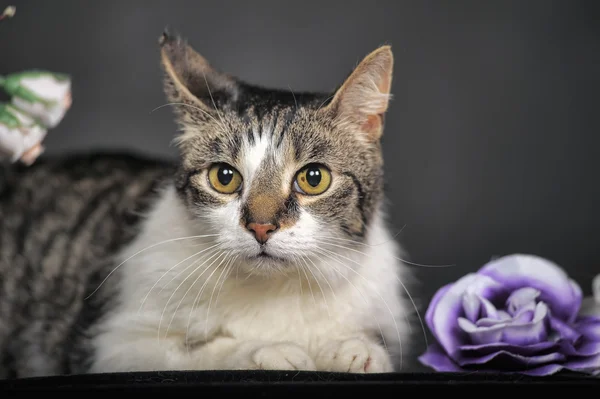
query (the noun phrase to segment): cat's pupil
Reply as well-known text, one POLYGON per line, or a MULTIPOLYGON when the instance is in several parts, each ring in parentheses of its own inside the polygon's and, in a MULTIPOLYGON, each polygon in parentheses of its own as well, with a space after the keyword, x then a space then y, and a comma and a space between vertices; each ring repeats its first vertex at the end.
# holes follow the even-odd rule
POLYGON ((322 176, 319 169, 317 168, 309 168, 306 174, 306 178, 309 185, 313 187, 317 187, 319 184, 321 180, 322 176))
POLYGON ((225 166, 221 166, 218 172, 218 179, 220 183, 224 186, 226 186, 232 181, 233 177, 233 170, 230 168, 225 166))

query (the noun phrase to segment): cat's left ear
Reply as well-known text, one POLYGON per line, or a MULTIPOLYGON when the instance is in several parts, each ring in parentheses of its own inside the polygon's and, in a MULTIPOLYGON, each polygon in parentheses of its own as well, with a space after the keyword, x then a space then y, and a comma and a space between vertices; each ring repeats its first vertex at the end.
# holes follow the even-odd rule
MULTIPOLYGON (((168 101, 172 103, 184 103, 196 106, 207 112, 211 112, 229 103, 235 102, 238 94, 238 87, 236 79, 215 69, 209 62, 185 42, 180 36, 171 34, 165 31, 159 40, 162 65, 165 73, 164 88, 168 101)), ((184 110, 179 107, 175 108, 184 110)))
POLYGON ((383 132, 383 120, 389 104, 394 60, 390 45, 386 45, 377 49, 365 57, 336 92, 330 104, 325 108, 326 112, 332 113, 336 123, 344 128, 356 130, 366 135, 368 139, 375 141, 380 139, 383 132))

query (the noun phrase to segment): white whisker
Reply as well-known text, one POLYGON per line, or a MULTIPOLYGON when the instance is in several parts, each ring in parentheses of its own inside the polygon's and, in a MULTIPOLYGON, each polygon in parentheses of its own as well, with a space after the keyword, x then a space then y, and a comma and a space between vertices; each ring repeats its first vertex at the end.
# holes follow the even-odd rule
POLYGON ((219 234, 210 234, 208 235, 202 235, 182 237, 171 239, 165 240, 151 245, 135 253, 126 259, 114 268, 91 294, 84 299, 85 300, 89 299, 107 280, 116 270, 128 261, 134 257, 147 250, 166 243, 183 240, 192 239, 211 237, 216 237, 221 235, 219 234))
MULTIPOLYGON (((160 341, 160 334, 163 316, 171 300, 178 290, 185 282, 185 281, 205 264, 216 255, 220 253, 217 249, 211 256, 202 263, 196 267, 195 267, 193 271, 189 273, 186 277, 176 288, 168 299, 162 312, 161 315, 158 326, 158 337, 160 341)), ((202 272, 203 274, 208 267, 202 272)), ((166 333, 165 336, 166 338, 166 333)))
POLYGON ((226 126, 225 122, 215 102, 210 88, 206 77, 206 75, 203 71, 203 76, 207 89, 209 93, 210 98, 214 108, 217 113, 218 116, 221 121, 223 128, 226 126))
MULTIPOLYGON (((182 297, 174 311, 166 331, 165 333, 165 337, 168 336, 168 332, 171 325, 181 304, 189 292, 204 273, 225 253, 221 252, 196 278, 192 284, 188 288, 182 297)), ((214 269, 206 280, 204 284, 201 289, 200 294, 204 287, 208 282, 212 276, 216 271, 222 262, 227 257, 226 253, 225 256, 221 262, 214 269)), ((190 273, 189 277, 194 273, 190 273)), ((193 302, 192 307, 193 309, 193 302)))
MULTIPOLYGON (((338 261, 338 262, 349 270, 356 274, 367 282, 369 281, 366 278, 356 271, 351 267, 342 263, 336 258, 334 256, 337 256, 352 262, 359 266, 363 266, 355 261, 349 258, 343 256, 332 251, 328 250, 324 248, 320 248, 320 250, 333 255, 331 259, 338 261)), ((396 319, 387 302, 377 291, 373 292, 380 298, 392 318, 397 334, 398 341, 401 349, 402 347, 402 341, 400 331, 398 327, 396 319)), ((401 358, 400 360, 401 364, 400 367, 402 370, 402 348, 400 354, 401 358)), ((410 329, 410 322, 408 325, 410 329)))
MULTIPOLYGON (((349 284, 357 291, 363 300, 366 305, 368 305, 368 302, 361 290, 347 278, 339 269, 323 259, 320 260, 323 262, 333 270, 349 284)), ((388 349, 384 334, 380 324, 376 317, 372 315, 373 318, 378 327, 383 343, 383 346, 388 349)), ((321 255, 327 256, 327 254, 317 249, 317 252, 323 254, 321 255)))
POLYGON ((312 289, 312 285, 309 278, 307 273, 306 272, 304 265, 300 264, 297 259, 298 259, 294 254, 294 258, 296 263, 300 270, 302 270, 302 271, 306 278, 307 283, 309 287, 309 290, 313 299, 313 303, 315 304, 315 307, 317 303, 312 289))
MULTIPOLYGON (((397 260, 407 264, 420 267, 433 268, 452 267, 456 265, 428 265, 412 262, 396 257, 393 258, 397 260)), ((349 241, 353 243, 370 247, 371 245, 360 242, 352 240, 328 236, 319 236, 319 240, 328 240, 349 241)), ((330 241, 329 243, 325 242, 326 245, 336 246, 337 247, 364 255, 367 255, 363 252, 350 247, 332 243, 330 241)))
MULTIPOLYGON (((148 292, 144 298, 138 310, 138 315, 147 299, 152 291, 156 286, 164 277, 178 266, 187 260, 194 257, 199 255, 210 249, 217 247, 220 244, 215 244, 210 247, 204 249, 195 253, 194 254, 187 257, 181 261, 177 263, 172 267, 162 274, 161 276, 155 283, 148 292)), ((187 270, 187 267, 186 269, 183 270, 187 270)))
MULTIPOLYGON (((313 278, 317 284, 320 291, 322 295, 325 306, 327 310, 328 315, 331 319, 331 314, 329 306, 327 302, 326 294, 325 293, 322 288, 322 287, 317 278, 311 269, 310 264, 309 266, 305 259, 308 258, 300 253, 300 256, 305 263, 307 267, 307 270, 312 274, 313 278)), ((331 289, 331 285, 329 285, 330 287, 331 289)))
MULTIPOLYGON (((210 310, 212 303, 213 297, 220 280, 228 269, 232 258, 229 258, 228 262, 223 268, 214 285, 209 301, 205 318, 205 340, 209 339, 208 338, 208 330, 210 310)), ((225 281, 224 279, 220 287, 221 288, 225 281)), ((231 251, 226 254, 229 255, 231 251)), ((221 265, 217 266, 220 267, 221 265)), ((216 306, 216 300, 215 303, 216 306)))

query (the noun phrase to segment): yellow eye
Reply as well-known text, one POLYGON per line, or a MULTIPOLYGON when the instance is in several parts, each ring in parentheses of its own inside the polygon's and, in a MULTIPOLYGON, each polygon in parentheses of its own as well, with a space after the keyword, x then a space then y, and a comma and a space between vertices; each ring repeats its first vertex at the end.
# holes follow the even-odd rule
POLYGON ((294 184, 295 190, 303 194, 310 195, 318 195, 324 193, 329 187, 331 183, 331 174, 325 166, 317 164, 311 164, 302 169, 297 175, 294 184))
POLYGON ((211 185, 217 192, 225 194, 232 194, 236 192, 241 188, 242 182, 242 177, 236 169, 227 164, 222 163, 211 166, 208 172, 208 179, 211 185))

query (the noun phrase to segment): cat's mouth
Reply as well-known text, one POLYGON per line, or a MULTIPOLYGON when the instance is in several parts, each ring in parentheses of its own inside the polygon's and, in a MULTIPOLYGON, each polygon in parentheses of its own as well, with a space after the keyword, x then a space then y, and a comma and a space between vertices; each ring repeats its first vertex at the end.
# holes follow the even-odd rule
POLYGON ((260 260, 267 260, 283 262, 285 261, 285 259, 275 256, 269 253, 265 250, 263 249, 256 255, 250 257, 251 259, 260 260))

